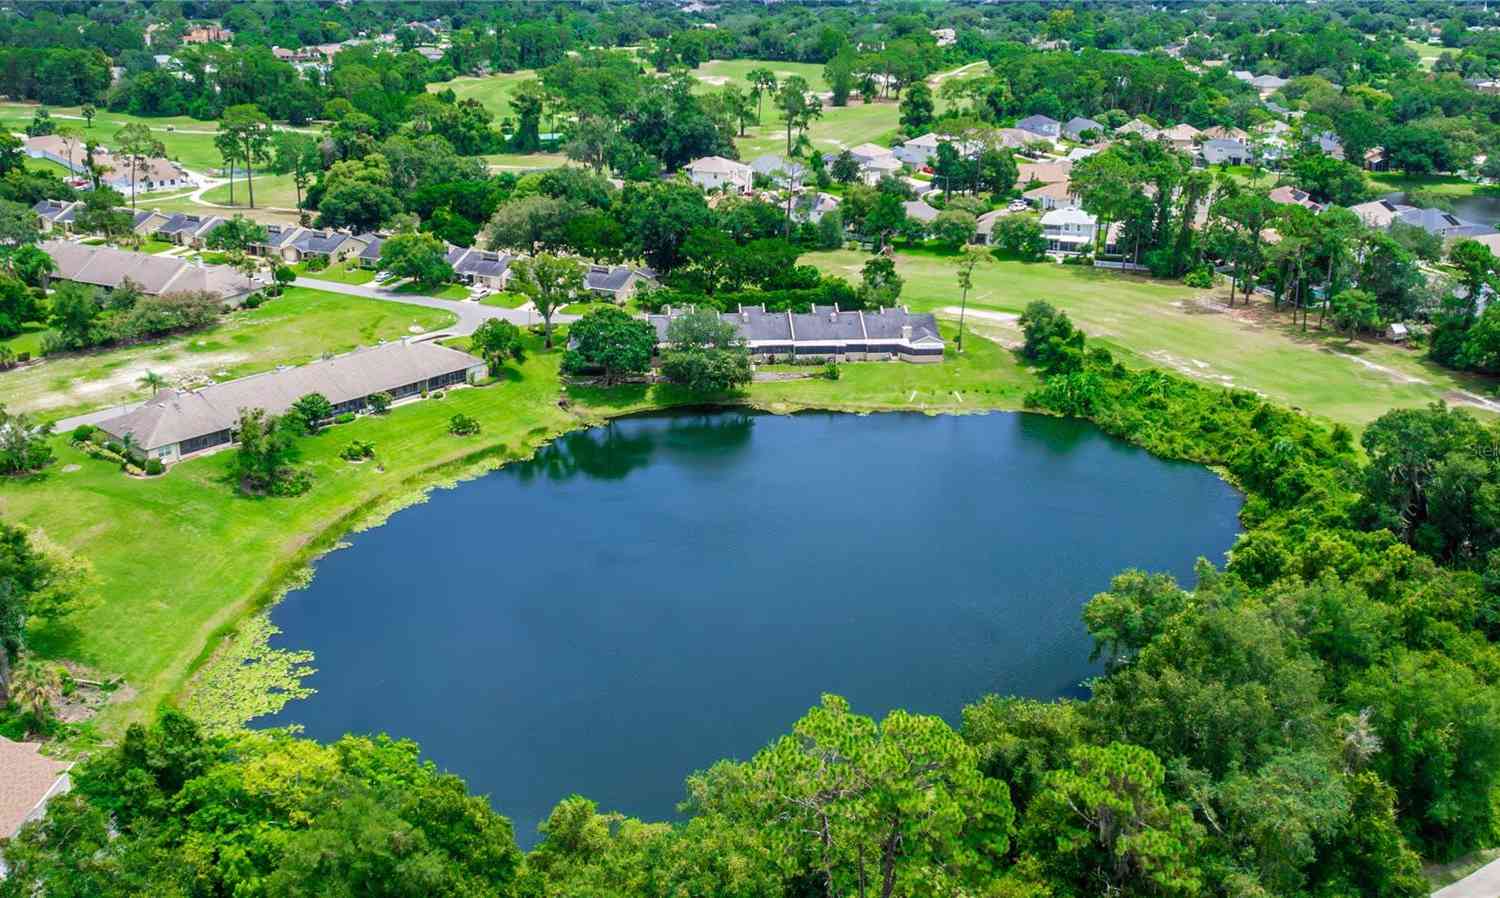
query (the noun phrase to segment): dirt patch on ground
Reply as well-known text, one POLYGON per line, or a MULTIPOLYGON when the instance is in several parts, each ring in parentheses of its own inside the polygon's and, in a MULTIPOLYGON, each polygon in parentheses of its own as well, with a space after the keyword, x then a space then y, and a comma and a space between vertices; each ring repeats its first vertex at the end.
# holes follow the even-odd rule
POLYGON ((1216 373, 1207 362, 1201 360, 1176 356, 1168 351, 1159 349, 1144 354, 1149 358, 1171 368, 1179 373, 1194 379, 1210 382, 1231 389, 1236 386, 1232 376, 1216 373))
POLYGON ((122 365, 115 371, 104 377, 73 381, 64 389, 53 390, 23 406, 21 410, 39 410, 93 403, 102 398, 124 399, 140 388, 139 379, 148 370, 164 377, 170 386, 196 386, 210 381, 210 376, 249 359, 249 355, 237 352, 188 353, 172 360, 157 360, 145 356, 122 365))
POLYGON ((724 76, 712 75, 698 75, 697 79, 707 84, 715 86, 723 86, 729 83, 730 79, 724 76))
MULTIPOLYGON (((1024 344, 1023 336, 1017 323, 1019 316, 1015 314, 985 310, 969 309, 964 315, 966 329, 988 340, 1008 349, 1018 349, 1024 344)), ((938 309, 938 313, 948 320, 958 321, 960 315, 960 307, 951 306, 938 309)))

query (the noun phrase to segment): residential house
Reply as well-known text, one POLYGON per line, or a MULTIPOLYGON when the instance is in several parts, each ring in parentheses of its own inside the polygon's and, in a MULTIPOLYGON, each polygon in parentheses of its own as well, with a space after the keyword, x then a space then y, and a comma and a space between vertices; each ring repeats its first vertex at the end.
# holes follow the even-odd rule
POLYGON ((1203 139, 1220 139, 1247 142, 1250 136, 1245 130, 1236 127, 1212 126, 1200 132, 1203 139))
MULTIPOLYGON (((928 133, 908 140, 897 146, 891 151, 898 160, 914 168, 919 168, 930 164, 940 145, 946 143, 952 144, 960 156, 965 157, 977 156, 984 148, 978 141, 961 141, 950 135, 940 135, 934 132, 928 133)), ((1018 147, 1024 145, 1023 141, 1015 140, 1013 145, 1018 147)), ((1004 139, 1004 135, 1000 135, 1000 145, 1008 145, 1004 139)), ((1012 137, 1020 134, 1033 137, 1025 132, 1016 132, 1012 137)), ((1014 132, 1016 129, 1001 129, 1014 132)))
POLYGON ((1197 145, 1202 139, 1202 134, 1198 129, 1186 123, 1181 123, 1158 132, 1158 138, 1167 142, 1177 151, 1190 154, 1195 153, 1197 145))
POLYGON ((203 215, 176 213, 168 216, 165 222, 160 225, 154 235, 159 239, 174 243, 178 245, 202 249, 209 233, 225 223, 226 219, 216 215, 203 215))
POLYGON ((445 55, 445 51, 436 47, 425 46, 415 48, 415 52, 422 56, 430 62, 439 62, 445 55))
POLYGON ((1342 144, 1337 135, 1331 131, 1324 131, 1313 138, 1313 141, 1323 153, 1340 160, 1344 159, 1344 152, 1342 144))
POLYGON ((1268 197, 1272 202, 1280 204, 1299 205, 1315 213, 1321 212, 1324 207, 1320 204, 1312 200, 1308 193, 1293 186, 1284 185, 1274 188, 1269 192, 1268 197))
MULTIPOLYGON (((85 141, 78 139, 69 140, 57 134, 51 134, 25 138, 21 148, 29 158, 44 159, 65 167, 72 173, 79 174, 87 171, 87 155, 85 141)), ((108 154, 102 147, 96 146, 96 157, 108 154)))
POLYGON ((367 244, 361 239, 345 231, 329 230, 315 230, 297 226, 272 224, 266 226, 267 238, 265 242, 252 245, 249 250, 254 254, 268 257, 273 256, 290 265, 316 259, 327 265, 337 264, 357 255, 365 249, 367 244))
MULTIPOLYGON (((51 798, 69 791, 71 784, 68 774, 72 764, 41 755, 39 743, 16 742, 0 736, 0 808, 0 841, 13 838, 25 823, 41 818, 51 798)), ((0 865, 0 877, 4 876, 4 868, 0 865)))
POLYGON ((753 173, 766 179, 778 187, 789 187, 794 189, 801 186, 806 175, 806 168, 802 163, 788 159, 776 154, 767 154, 757 158, 750 163, 753 173))
POLYGON ((1200 155, 1205 165, 1217 165, 1221 164, 1236 165, 1248 164, 1252 158, 1252 152, 1247 145, 1238 141, 1228 140, 1208 140, 1203 142, 1200 148, 1200 155))
POLYGON ((976 233, 974 239, 975 243, 987 245, 993 243, 993 234, 996 223, 1002 216, 1012 213, 1004 209, 996 209, 977 216, 976 225, 976 233))
POLYGON ((213 24, 206 25, 195 25, 191 27, 181 36, 180 41, 185 44, 229 43, 233 36, 233 32, 213 24))
MULTIPOLYGON (((933 363, 942 361, 945 345, 933 314, 910 312, 907 308, 843 311, 836 306, 815 306, 807 313, 769 312, 762 306, 740 306, 737 311, 722 313, 722 321, 733 324, 756 362, 780 359, 852 361, 896 360, 933 363)), ((666 344, 669 322, 689 310, 668 308, 647 318, 656 330, 658 346, 666 344)))
POLYGON ((167 222, 170 217, 158 211, 141 209, 133 210, 121 209, 132 215, 132 231, 140 236, 149 237, 157 233, 161 226, 167 222))
POLYGON ((902 203, 907 217, 928 225, 937 218, 940 213, 938 209, 931 206, 922 199, 902 203))
POLYGON ((382 248, 386 238, 373 233, 367 233, 358 235, 358 239, 364 242, 365 246, 355 258, 357 266, 361 268, 374 270, 379 268, 382 248))
POLYGON ((1397 216, 1402 223, 1421 227, 1429 233, 1445 239, 1482 236, 1496 233, 1495 228, 1459 218, 1455 215, 1436 208, 1403 207, 1397 216))
POLYGON ((1077 207, 1055 209, 1044 214, 1040 219, 1049 254, 1074 255, 1088 251, 1096 238, 1097 218, 1077 207))
POLYGON ((1048 116, 1038 114, 1026 117, 1017 122, 1015 127, 1038 137, 1054 139, 1061 135, 1061 123, 1048 116))
POLYGON ((384 392, 396 400, 413 398, 431 391, 471 383, 484 376, 488 367, 482 359, 432 342, 408 339, 364 348, 297 367, 286 367, 193 390, 166 389, 136 408, 98 423, 102 430, 122 439, 128 433, 147 456, 168 463, 233 443, 240 410, 259 408, 272 415, 286 412, 300 397, 317 392, 329 399, 335 414, 364 412, 372 395, 384 392))
POLYGON ((1085 135, 1090 135, 1096 139, 1108 133, 1108 127, 1094 120, 1083 117, 1074 117, 1062 126, 1061 132, 1064 137, 1077 142, 1082 142, 1086 140, 1085 135))
POLYGON ((102 184, 120 191, 128 196, 133 192, 138 193, 194 186, 194 181, 181 166, 163 157, 141 159, 133 166, 127 157, 106 156, 102 160, 96 156, 96 163, 104 166, 107 170, 100 180, 102 184))
POLYGON ((816 224, 827 214, 838 209, 840 202, 838 197, 822 192, 800 194, 794 199, 791 212, 792 219, 799 223, 808 222, 816 224))
POLYGON ((1388 228, 1393 222, 1401 219, 1402 212, 1416 208, 1411 206, 1393 203, 1384 199, 1357 204, 1350 207, 1350 211, 1355 213, 1367 227, 1382 229, 1388 228))
POLYGON ((1372 147, 1365 152, 1363 158, 1363 169, 1374 172, 1384 172, 1390 169, 1389 157, 1384 147, 1372 147))
POLYGON ((893 177, 899 176, 904 167, 903 163, 890 152, 885 155, 876 157, 869 160, 861 165, 860 174, 861 180, 868 185, 875 185, 883 178, 889 176, 893 177))
POLYGON ((32 207, 32 212, 36 214, 38 230, 45 234, 54 232, 71 233, 77 212, 82 208, 82 203, 75 201, 41 200, 32 207))
POLYGON ((1136 118, 1114 130, 1115 134, 1121 136, 1129 134, 1136 134, 1147 140, 1156 139, 1161 133, 1158 129, 1143 120, 1136 118))
POLYGON ((1262 97, 1268 96, 1289 84, 1289 79, 1267 74, 1254 77, 1248 83, 1258 91, 1262 97))
POLYGON ((1080 204, 1068 181, 1060 181, 1046 184, 1023 193, 1022 197, 1029 203, 1044 211, 1050 211, 1055 209, 1076 207, 1080 204))
POLYGON ((1051 183, 1066 182, 1070 179, 1072 163, 1067 161, 1057 161, 1053 162, 1023 162, 1018 165, 1018 172, 1017 185, 1023 188, 1034 183, 1051 183))
POLYGON ((714 190, 723 190, 739 193, 751 191, 753 184, 753 169, 749 166, 737 161, 718 156, 710 156, 693 160, 688 167, 690 181, 705 191, 714 190))
POLYGON ((937 47, 953 46, 957 41, 957 33, 955 28, 940 28, 930 30, 930 34, 935 38, 937 47))
POLYGON ((516 257, 508 253, 452 246, 448 251, 447 260, 455 273, 455 279, 464 284, 497 291, 505 289, 512 275, 511 264, 516 257))
POLYGON ((53 278, 114 290, 128 279, 144 294, 153 296, 184 291, 205 291, 218 295, 230 304, 252 290, 260 283, 259 279, 248 279, 230 266, 198 264, 181 258, 153 255, 67 241, 49 240, 39 245, 56 263, 53 278))
POLYGON ((632 298, 641 287, 654 288, 658 285, 654 272, 649 269, 636 269, 629 266, 613 266, 591 265, 585 275, 585 288, 602 299, 618 304, 624 304, 632 298))

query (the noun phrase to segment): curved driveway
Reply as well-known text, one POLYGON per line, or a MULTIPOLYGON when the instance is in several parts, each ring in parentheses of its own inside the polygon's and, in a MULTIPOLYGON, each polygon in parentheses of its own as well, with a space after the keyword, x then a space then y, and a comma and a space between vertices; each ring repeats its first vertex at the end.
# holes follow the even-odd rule
MULTIPOLYGON (((381 301, 400 303, 450 311, 458 317, 458 323, 442 331, 456 335, 469 335, 485 320, 502 319, 523 326, 539 323, 541 319, 531 304, 515 309, 485 305, 475 301, 459 301, 418 294, 400 293, 388 288, 366 285, 354 285, 322 280, 310 275, 304 275, 298 279, 295 285, 381 301)), ((573 315, 554 314, 553 324, 570 323, 578 318, 573 315)))

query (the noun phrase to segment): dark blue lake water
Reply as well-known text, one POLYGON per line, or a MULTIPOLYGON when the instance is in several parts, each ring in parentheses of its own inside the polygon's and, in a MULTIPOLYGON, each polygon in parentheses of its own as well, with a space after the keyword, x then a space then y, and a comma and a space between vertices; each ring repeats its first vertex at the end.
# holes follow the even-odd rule
POLYGON ((627 814, 658 820, 672 816, 686 774, 725 757, 745 758, 780 734, 827 691, 847 696, 856 710, 878 717, 897 706, 958 720, 962 706, 992 691, 1045 698, 1081 693, 1081 681, 1095 673, 1079 609, 1128 565, 1173 572, 1188 583, 1197 556, 1221 562, 1237 531, 1238 494, 1205 468, 1157 459, 1077 421, 1018 414, 975 416, 691 413, 632 418, 564 437, 530 460, 433 495, 319 562, 314 581, 276 606, 277 646, 315 651, 314 697, 292 703, 265 725, 300 724, 315 739, 378 730, 417 740, 439 766, 459 774, 513 821, 523 846, 556 801, 576 792, 627 814))

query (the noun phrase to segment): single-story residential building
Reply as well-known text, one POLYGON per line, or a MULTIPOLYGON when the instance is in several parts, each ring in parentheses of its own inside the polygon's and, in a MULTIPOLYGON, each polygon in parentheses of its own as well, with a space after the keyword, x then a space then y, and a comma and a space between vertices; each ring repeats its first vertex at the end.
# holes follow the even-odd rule
POLYGON ((1085 133, 1091 133, 1096 138, 1101 137, 1108 133, 1108 127, 1094 120, 1083 117, 1074 117, 1062 126, 1062 135, 1071 140, 1081 142, 1085 140, 1085 133))
POLYGON ((1252 153, 1248 146, 1238 141, 1224 140, 1209 140, 1203 142, 1200 148, 1200 155, 1205 165, 1216 165, 1220 164, 1237 165, 1248 164, 1252 158, 1252 153))
POLYGON ((1061 123, 1050 117, 1038 114, 1029 116, 1016 122, 1015 127, 1034 135, 1045 138, 1058 138, 1061 133, 1061 123))
POLYGON ((109 169, 100 180, 104 185, 116 189, 128 196, 132 191, 132 180, 137 193, 194 186, 194 181, 179 165, 163 157, 143 159, 133 169, 128 158, 109 156, 102 162, 109 169))
POLYGON ((263 243, 254 244, 249 248, 254 255, 274 256, 291 265, 311 259, 321 260, 328 264, 336 264, 358 254, 365 249, 366 244, 346 231, 328 230, 314 230, 297 226, 287 226, 272 224, 266 226, 267 240, 263 243))
POLYGON ((853 147, 848 148, 848 152, 862 167, 875 160, 894 155, 894 151, 886 147, 867 142, 853 147))
POLYGON ((132 231, 139 235, 148 237, 155 234, 168 219, 167 215, 155 210, 136 209, 132 211, 127 208, 121 210, 129 213, 132 218, 132 231))
POLYGON ((366 233, 358 236, 359 240, 365 242, 365 247, 355 256, 357 267, 374 270, 379 268, 382 248, 386 237, 373 233, 366 233))
POLYGON ((1403 207, 1397 216, 1402 223, 1421 227, 1429 233, 1445 239, 1482 236, 1496 233, 1495 228, 1463 219, 1439 209, 1427 208, 1403 207))
MULTIPOLYGON (((48 803, 52 798, 69 790, 71 786, 68 772, 72 764, 40 755, 40 744, 13 741, 0 736, 0 808, 0 841, 14 837, 24 824, 42 816, 48 803)), ((0 865, 0 877, 5 873, 0 865)))
POLYGON ((636 269, 629 266, 615 266, 591 265, 585 275, 585 288, 600 298, 619 304, 623 304, 633 297, 641 287, 653 288, 658 286, 654 271, 647 269, 636 269))
POLYGON ((1408 205, 1393 203, 1384 199, 1357 204, 1348 208, 1358 216, 1367 227, 1383 229, 1387 228, 1395 221, 1400 220, 1402 213, 1416 208, 1408 205))
POLYGON ((941 211, 931 206, 925 200, 919 199, 912 201, 907 201, 902 204, 907 217, 927 224, 935 220, 941 211))
POLYGON ((71 233, 77 212, 82 209, 82 203, 75 201, 41 200, 32 207, 32 212, 36 214, 38 230, 45 234, 54 232, 71 233))
POLYGON ((1063 160, 1054 162, 1022 162, 1018 166, 1017 186, 1023 188, 1032 183, 1040 183, 1044 184, 1066 182, 1070 179, 1073 165, 1070 161, 1063 160))
POLYGON ((689 164, 688 170, 690 181, 704 190, 714 190, 721 189, 739 193, 749 192, 753 185, 753 169, 749 166, 737 161, 718 156, 709 156, 694 160, 689 164))
POLYGON ((757 158, 750 163, 753 173, 768 179, 774 186, 795 188, 801 186, 806 174, 806 168, 802 163, 792 160, 788 160, 778 154, 767 154, 757 158))
POLYGON ((1060 208, 1078 207, 1079 203, 1077 197, 1071 190, 1070 181, 1061 181, 1046 184, 1023 193, 1022 197, 1029 203, 1044 211, 1049 211, 1060 208))
POLYGON ((1345 155, 1342 142, 1333 131, 1323 131, 1313 140, 1322 152, 1336 159, 1343 160, 1345 155))
MULTIPOLYGON (((22 145, 23 152, 30 158, 44 159, 66 167, 72 173, 83 173, 86 169, 87 155, 85 141, 81 139, 69 140, 57 134, 49 134, 25 138, 22 145)), ((107 154, 107 150, 96 145, 96 159, 102 154, 107 154)))
POLYGON ((128 279, 145 294, 152 295, 190 291, 205 291, 219 295, 227 302, 246 294, 257 286, 259 280, 250 280, 230 266, 198 264, 181 258, 154 255, 68 241, 49 240, 39 245, 55 261, 56 269, 51 277, 112 290, 128 279))
POLYGON ((888 176, 898 176, 905 165, 893 154, 888 152, 887 154, 871 159, 861 164, 860 175, 863 182, 872 186, 878 184, 881 179, 888 176))
POLYGON ((203 215, 176 213, 168 216, 156 231, 155 236, 159 239, 182 246, 202 248, 209 233, 225 223, 226 219, 216 215, 203 215))
POLYGON ((995 209, 976 217, 976 231, 973 243, 988 245, 992 243, 995 224, 1003 215, 1014 214, 1005 209, 995 209))
MULTIPOLYGON (((941 362, 945 346, 932 313, 911 313, 907 308, 882 308, 875 311, 842 311, 835 306, 815 306, 807 313, 769 312, 762 306, 740 306, 737 312, 721 313, 723 321, 733 324, 756 361, 779 359, 853 361, 898 360, 914 362, 941 362)), ((668 308, 647 317, 656 330, 658 345, 666 344, 669 321, 688 310, 668 308)))
POLYGON ((1096 237, 1097 218, 1079 208, 1058 208, 1044 214, 1040 220, 1049 253, 1071 255, 1089 251, 1096 237))
POLYGON ((508 253, 452 246, 447 255, 447 260, 454 270, 456 279, 462 283, 494 290, 503 290, 508 284, 512 274, 510 266, 516 257, 508 253))
POLYGON ((1269 192, 1268 197, 1272 202, 1280 204, 1299 205, 1315 213, 1322 211, 1323 206, 1312 200, 1308 193, 1293 186, 1285 185, 1274 188, 1269 192))
POLYGON ((930 164, 940 145, 947 143, 952 144, 961 157, 977 156, 983 150, 983 146, 975 141, 964 141, 949 135, 940 135, 935 132, 928 133, 906 141, 892 150, 893 155, 902 162, 915 168, 930 164))
POLYGON ((1383 172, 1388 171, 1390 166, 1388 154, 1384 147, 1373 147, 1366 151, 1363 158, 1363 166, 1366 170, 1374 172, 1383 172))
POLYGON ((424 392, 469 383, 483 376, 488 368, 482 359, 432 342, 407 339, 360 349, 296 367, 286 367, 192 390, 164 389, 152 399, 120 415, 100 422, 98 427, 119 438, 131 434, 146 456, 170 463, 195 454, 232 443, 241 409, 262 408, 270 414, 281 414, 307 393, 320 393, 332 403, 335 415, 366 410, 371 396, 385 391, 396 401, 416 396, 424 392))
POLYGON ((1155 139, 1161 134, 1159 130, 1141 119, 1137 118, 1115 129, 1115 134, 1122 136, 1129 134, 1138 134, 1141 138, 1149 140, 1155 139))

